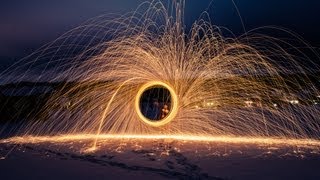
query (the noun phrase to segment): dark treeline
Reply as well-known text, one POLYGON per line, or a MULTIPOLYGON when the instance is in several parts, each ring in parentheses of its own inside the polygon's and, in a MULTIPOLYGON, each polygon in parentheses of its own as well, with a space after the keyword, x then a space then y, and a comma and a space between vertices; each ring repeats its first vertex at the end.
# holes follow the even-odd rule
MULTIPOLYGON (((0 85, 0 123, 12 121, 31 120, 37 118, 37 116, 41 114, 41 110, 46 104, 50 97, 56 92, 66 91, 73 87, 77 87, 78 91, 87 90, 95 86, 99 86, 109 82, 94 82, 88 83, 66 82, 21 82, 17 83, 12 83, 0 85)), ((305 104, 312 104, 316 103, 320 104, 319 100, 320 90, 320 73, 316 73, 318 74, 306 75, 296 74, 283 76, 288 86, 293 89, 297 92, 302 88, 303 92, 308 94, 305 96, 299 96, 302 97, 309 97, 306 99, 299 99, 299 101, 305 104), (309 93, 308 89, 310 86, 310 84, 314 85, 317 90, 316 94, 314 91, 309 93)), ((263 77, 259 77, 259 80, 267 83, 274 77, 268 76, 263 77)), ((274 101, 280 105, 289 102, 280 102, 282 97, 274 97, 273 103, 274 101)))

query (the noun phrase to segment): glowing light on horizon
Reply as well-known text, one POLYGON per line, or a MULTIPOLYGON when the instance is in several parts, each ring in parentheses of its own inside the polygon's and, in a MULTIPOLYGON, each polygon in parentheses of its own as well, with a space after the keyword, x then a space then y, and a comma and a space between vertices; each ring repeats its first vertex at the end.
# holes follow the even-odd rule
MULTIPOLYGON (((162 135, 150 134, 146 135, 138 134, 83 134, 66 134, 68 135, 44 136, 31 136, 33 135, 25 136, 19 136, 13 137, 6 139, 0 140, 0 143, 28 144, 47 143, 60 143, 82 141, 91 141, 97 139, 100 141, 111 140, 115 140, 119 143, 122 140, 129 140, 136 139, 140 141, 153 141, 164 140, 196 142, 210 142, 232 144, 244 144, 267 145, 294 146, 299 146, 320 149, 320 140, 310 139, 295 139, 271 137, 247 137, 215 136, 191 135, 162 135)), ((94 149, 96 150, 98 148, 93 148, 94 149)))

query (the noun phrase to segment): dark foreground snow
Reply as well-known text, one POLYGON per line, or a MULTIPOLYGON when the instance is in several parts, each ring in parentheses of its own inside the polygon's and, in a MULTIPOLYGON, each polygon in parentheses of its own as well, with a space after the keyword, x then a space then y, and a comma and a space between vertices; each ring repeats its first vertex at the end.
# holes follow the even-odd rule
POLYGON ((313 148, 281 146, 246 145, 219 143, 208 143, 182 142, 162 140, 152 141, 127 140, 119 141, 114 140, 99 142, 100 149, 93 153, 85 153, 81 152, 92 142, 72 142, 56 144, 51 143, 29 144, 20 145, 12 144, 0 144, 0 179, 83 179, 187 179, 320 179, 320 150, 313 148))

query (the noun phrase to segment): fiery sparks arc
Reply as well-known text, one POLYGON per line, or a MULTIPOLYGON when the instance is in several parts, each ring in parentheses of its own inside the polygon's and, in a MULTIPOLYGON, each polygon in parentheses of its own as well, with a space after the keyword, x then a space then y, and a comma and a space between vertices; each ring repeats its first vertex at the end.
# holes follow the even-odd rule
POLYGON ((281 142, 291 142, 301 143, 306 140, 319 145, 320 125, 319 120, 320 114, 319 107, 301 103, 301 98, 310 99, 318 93, 317 88, 308 75, 315 71, 304 66, 284 49, 290 44, 277 39, 248 32, 245 37, 233 38, 224 38, 221 34, 221 29, 202 18, 195 22, 189 31, 184 29, 183 16, 184 1, 174 1, 172 6, 176 10, 173 14, 159 0, 151 3, 144 3, 134 13, 108 20, 103 16, 92 19, 30 55, 33 60, 11 72, 25 71, 21 76, 21 81, 31 73, 40 72, 36 80, 41 81, 41 78, 47 78, 51 81, 65 81, 69 82, 56 90, 43 107, 41 113, 36 116, 36 120, 20 128, 18 132, 25 140, 17 138, 17 142, 36 141, 42 139, 52 141, 64 138, 56 134, 64 134, 66 139, 89 138, 94 139, 93 149, 100 138, 132 137, 137 138, 174 138, 178 140, 216 140, 227 141, 280 142, 272 137, 282 138, 281 142), (153 86, 162 86, 169 90, 172 102, 170 111, 166 117, 158 121, 152 121, 142 114, 139 103, 143 92, 153 86), (290 80, 285 79, 292 74, 299 74, 299 77, 290 76, 290 80), (307 89, 308 93, 301 94, 303 89, 307 89), (217 137, 237 137, 235 138, 219 138, 217 137))

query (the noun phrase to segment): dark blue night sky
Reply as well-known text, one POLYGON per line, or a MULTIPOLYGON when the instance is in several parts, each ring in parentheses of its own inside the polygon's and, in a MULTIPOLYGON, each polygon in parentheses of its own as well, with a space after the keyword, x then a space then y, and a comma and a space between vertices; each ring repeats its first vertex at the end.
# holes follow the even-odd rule
MULTIPOLYGON (((42 45, 53 40, 65 32, 77 26, 81 23, 88 19, 102 14, 113 13, 121 13, 133 11, 143 0, 78 0, 30 0, 26 1, 16 0, 2 0, 0 3, 0 57, 2 65, 9 64, 18 59, 30 53, 42 45)), ((246 29, 247 30, 263 26, 272 25, 287 28, 299 34, 314 46, 320 47, 320 23, 319 19, 320 15, 320 0, 279 0, 233 0, 239 10, 246 29)), ((232 0, 186 0, 185 19, 186 24, 189 25, 200 16, 201 12, 207 9, 214 24, 226 27, 238 35, 244 32, 238 15, 232 0)))

